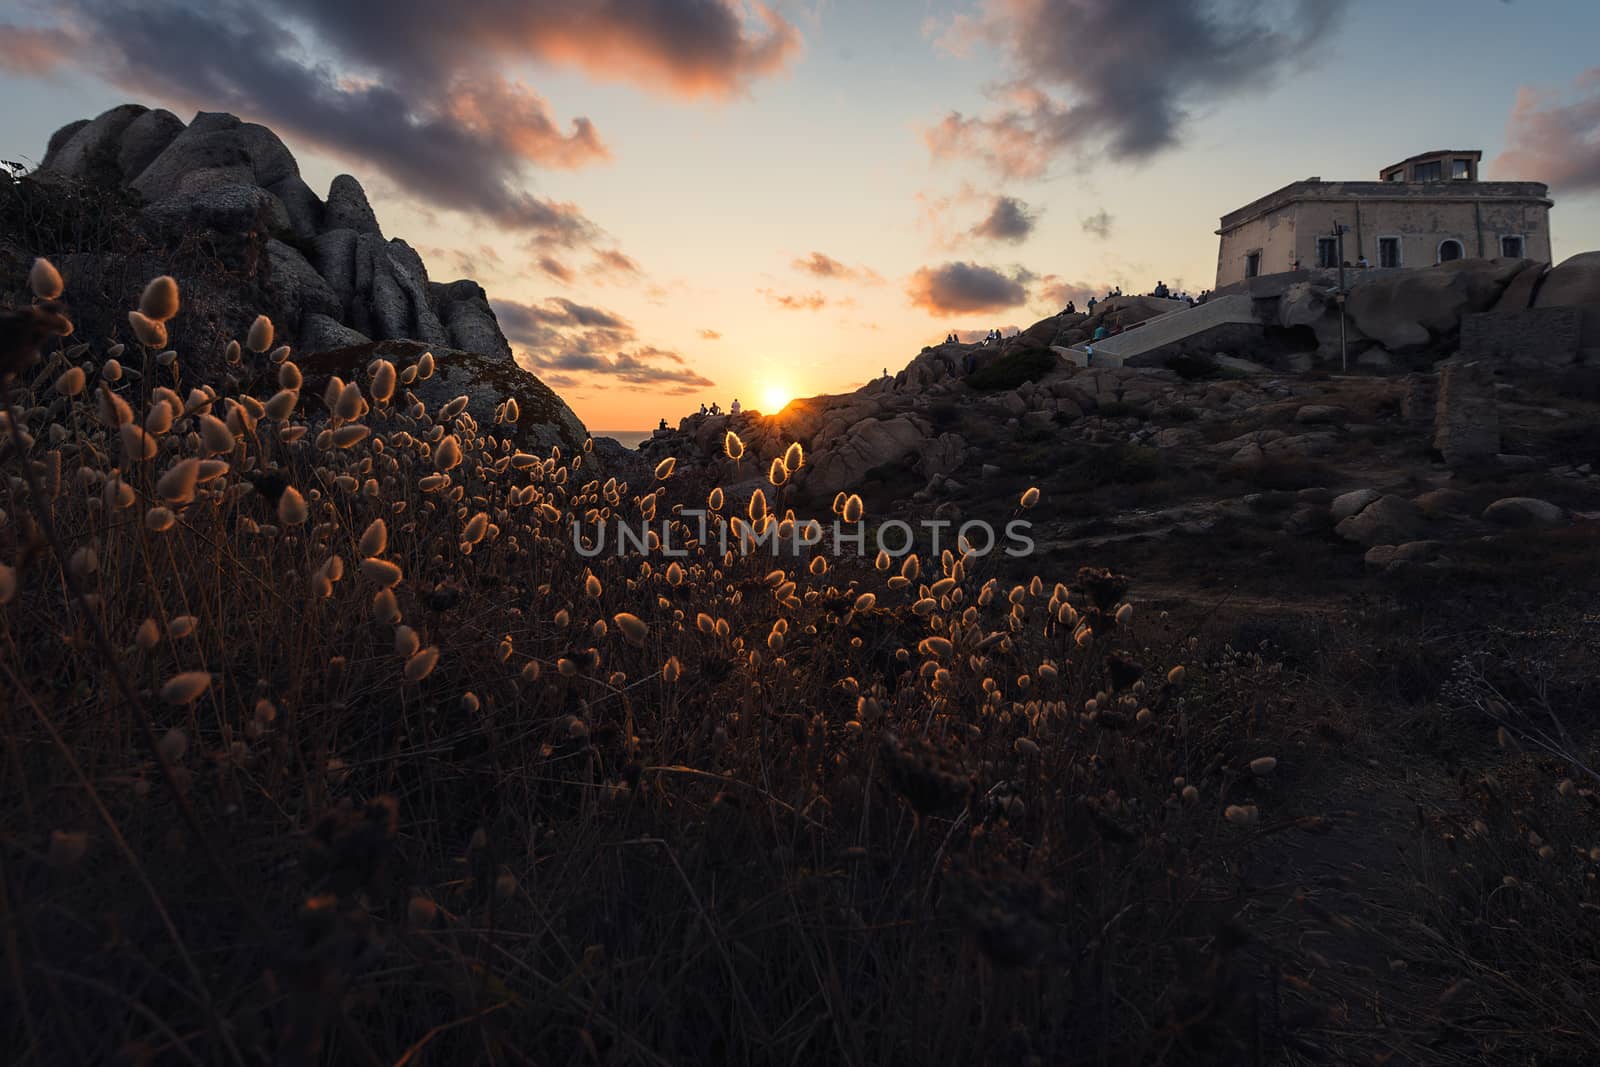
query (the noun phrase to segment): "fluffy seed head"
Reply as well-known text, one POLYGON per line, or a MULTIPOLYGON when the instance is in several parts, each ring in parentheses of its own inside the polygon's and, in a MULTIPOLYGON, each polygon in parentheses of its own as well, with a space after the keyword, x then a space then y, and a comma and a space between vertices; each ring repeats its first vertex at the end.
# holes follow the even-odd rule
POLYGON ((1265 756, 1250 761, 1249 768, 1254 775, 1264 777, 1272 774, 1275 770, 1278 762, 1275 757, 1265 756))
POLYGON ((41 257, 34 260, 29 273, 29 285, 35 296, 42 300, 54 300, 60 297, 64 289, 62 277, 50 261, 41 257))
POLYGON ((156 484, 156 493, 170 504, 185 504, 193 499, 199 473, 199 460, 194 458, 182 459, 159 478, 156 484))
POLYGON ((86 385, 86 374, 82 368, 74 366, 58 377, 54 384, 55 390, 65 396, 76 396, 83 392, 86 385))
POLYGON ((1250 825, 1256 822, 1259 816, 1258 808, 1253 805, 1228 805, 1224 811, 1224 816, 1228 821, 1238 825, 1250 825))
POLYGON ((804 451, 800 442, 796 441, 791 444, 785 452, 782 458, 782 464, 786 472, 793 474, 804 466, 804 451))
POLYGON ((271 319, 264 315, 258 315, 253 322, 247 334, 246 345, 250 350, 259 354, 267 351, 272 345, 274 334, 274 327, 271 319))
POLYGON ((743 455, 745 448, 743 441, 735 432, 730 430, 725 434, 724 445, 724 450, 728 458, 738 461, 743 455))
POLYGON ((161 699, 167 703, 180 706, 189 704, 196 700, 209 689, 212 679, 210 673, 199 671, 187 671, 175 675, 162 685, 160 692, 161 699))
POLYGON ((846 523, 859 523, 864 511, 864 504, 861 497, 856 494, 851 494, 845 498, 841 512, 841 516, 846 523))
POLYGON ((614 615, 613 621, 626 641, 635 646, 642 646, 648 634, 648 625, 635 615, 625 612, 614 615))
POLYGON ((387 588, 399 584, 403 576, 403 570, 396 564, 386 560, 374 558, 367 558, 362 560, 360 567, 364 578, 382 587, 387 588))
POLYGON ((179 307, 179 288, 172 276, 162 275, 151 280, 144 289, 140 299, 140 311, 148 318, 158 322, 166 322, 177 314, 179 307))
POLYGON ((299 526, 308 519, 308 507, 302 494, 292 486, 287 486, 280 497, 277 512, 280 522, 287 526, 299 526))
POLYGON ((359 543, 359 552, 364 557, 373 557, 382 555, 387 547, 388 531, 386 521, 381 518, 373 520, 362 534, 359 543))
POLYGON ((439 649, 435 646, 428 646, 409 657, 404 668, 404 676, 408 681, 417 682, 423 680, 435 669, 439 656, 439 649))
POLYGON ((137 340, 147 348, 165 349, 167 344, 167 331, 164 323, 150 318, 138 311, 130 311, 128 315, 129 324, 137 340))
POLYGON ((1036 487, 1029 487, 1022 495, 1019 502, 1021 508, 1025 509, 1029 509, 1036 505, 1040 496, 1040 490, 1036 487))
POLYGON ((655 468, 654 475, 657 480, 665 480, 671 477, 674 470, 676 461, 675 457, 667 457, 657 464, 655 468))

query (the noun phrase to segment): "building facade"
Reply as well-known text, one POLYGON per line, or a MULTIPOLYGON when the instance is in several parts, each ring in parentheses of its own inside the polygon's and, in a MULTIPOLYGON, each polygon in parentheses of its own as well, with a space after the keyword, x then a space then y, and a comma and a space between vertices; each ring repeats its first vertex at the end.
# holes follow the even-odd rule
POLYGON ((1344 227, 1342 261, 1356 267, 1364 259, 1374 268, 1421 268, 1461 258, 1524 257, 1547 263, 1551 261, 1548 188, 1541 182, 1478 181, 1481 152, 1476 150, 1427 152, 1382 169, 1379 181, 1327 182, 1315 177, 1288 185, 1222 217, 1220 222, 1217 288, 1258 276, 1314 267, 1338 267, 1341 261, 1335 225, 1344 227))

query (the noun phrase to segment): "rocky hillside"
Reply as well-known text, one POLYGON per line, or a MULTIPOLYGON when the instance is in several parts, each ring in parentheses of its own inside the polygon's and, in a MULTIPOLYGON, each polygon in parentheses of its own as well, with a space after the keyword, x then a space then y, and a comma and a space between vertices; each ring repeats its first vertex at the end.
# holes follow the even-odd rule
MULTIPOLYGON (((1533 546, 1591 542, 1600 526, 1600 377, 1585 349, 1532 362, 1448 347, 1464 316, 1505 299, 1512 285, 1533 301, 1532 268, 1514 261, 1479 261, 1435 271, 1417 271, 1368 287, 1363 321, 1401 352, 1409 329, 1411 356, 1367 362, 1347 376, 1319 369, 1315 341, 1276 367, 1217 351, 1180 351, 1160 366, 1079 367, 1059 347, 1103 324, 1125 326, 1166 310, 1167 302, 1135 297, 1111 299, 1087 316, 1052 316, 1000 345, 947 344, 926 349, 901 371, 846 394, 798 400, 774 415, 693 416, 643 445, 652 461, 675 455, 680 472, 701 468, 735 493, 762 485, 773 460, 795 439, 805 446, 809 462, 782 488, 787 501, 822 508, 839 492, 860 492, 877 517, 999 520, 1025 487, 1038 485, 1048 503, 1031 514, 1043 551, 1065 556, 1064 565, 1099 560, 1184 583, 1213 578, 1233 563, 1244 582, 1274 573, 1260 559, 1301 557, 1319 573, 1353 579, 1416 567, 1433 574, 1458 574, 1489 553, 1516 548, 1527 564, 1541 557, 1533 546), (739 434, 746 451, 737 465, 722 454, 727 432, 739 434)), ((1578 308, 1580 319, 1600 310, 1592 253, 1543 272, 1537 292, 1578 308)))
MULTIPOLYGON (((420 256, 402 239, 385 237, 360 183, 348 174, 335 177, 324 199, 305 183, 293 155, 271 130, 224 113, 200 112, 187 126, 169 111, 126 104, 56 131, 39 168, 25 177, 0 181, 0 274, 19 285, 33 256, 49 256, 67 279, 66 299, 83 337, 116 340, 128 334, 124 315, 150 276, 175 274, 185 295, 185 314, 173 323, 171 342, 201 373, 218 372, 226 341, 242 336, 256 313, 268 314, 305 367, 350 378, 385 347, 418 345, 433 352, 441 373, 415 390, 431 406, 465 392, 474 416, 487 423, 496 404, 509 396, 518 399, 522 435, 532 444, 580 447, 588 432, 559 396, 517 364, 482 287, 472 280, 432 281, 420 256)), ((24 301, 21 288, 0 295, 24 301)))

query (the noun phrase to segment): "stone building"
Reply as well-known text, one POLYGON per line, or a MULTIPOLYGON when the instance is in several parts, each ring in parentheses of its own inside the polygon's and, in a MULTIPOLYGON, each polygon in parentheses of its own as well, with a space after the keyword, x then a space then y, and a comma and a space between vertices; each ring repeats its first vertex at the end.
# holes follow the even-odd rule
POLYGON ((1323 181, 1318 176, 1290 184, 1222 217, 1217 233, 1220 239, 1216 288, 1262 275, 1340 265, 1335 224, 1344 226, 1343 261, 1356 266, 1364 257, 1374 269, 1414 269, 1461 258, 1527 257, 1543 263, 1551 262, 1548 189, 1542 182, 1479 181, 1480 150, 1431 151, 1383 168, 1377 181, 1323 181))

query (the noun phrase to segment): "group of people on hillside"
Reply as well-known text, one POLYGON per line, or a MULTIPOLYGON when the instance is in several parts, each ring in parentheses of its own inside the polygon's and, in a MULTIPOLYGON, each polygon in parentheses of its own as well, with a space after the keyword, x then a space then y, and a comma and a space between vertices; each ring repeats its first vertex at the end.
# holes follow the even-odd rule
MULTIPOLYGON (((714 402, 708 408, 706 404, 702 402, 699 411, 699 415, 720 415, 723 413, 718 403, 714 402)), ((734 398, 728 411, 728 415, 735 416, 740 415, 741 409, 741 405, 738 399, 734 398)))

